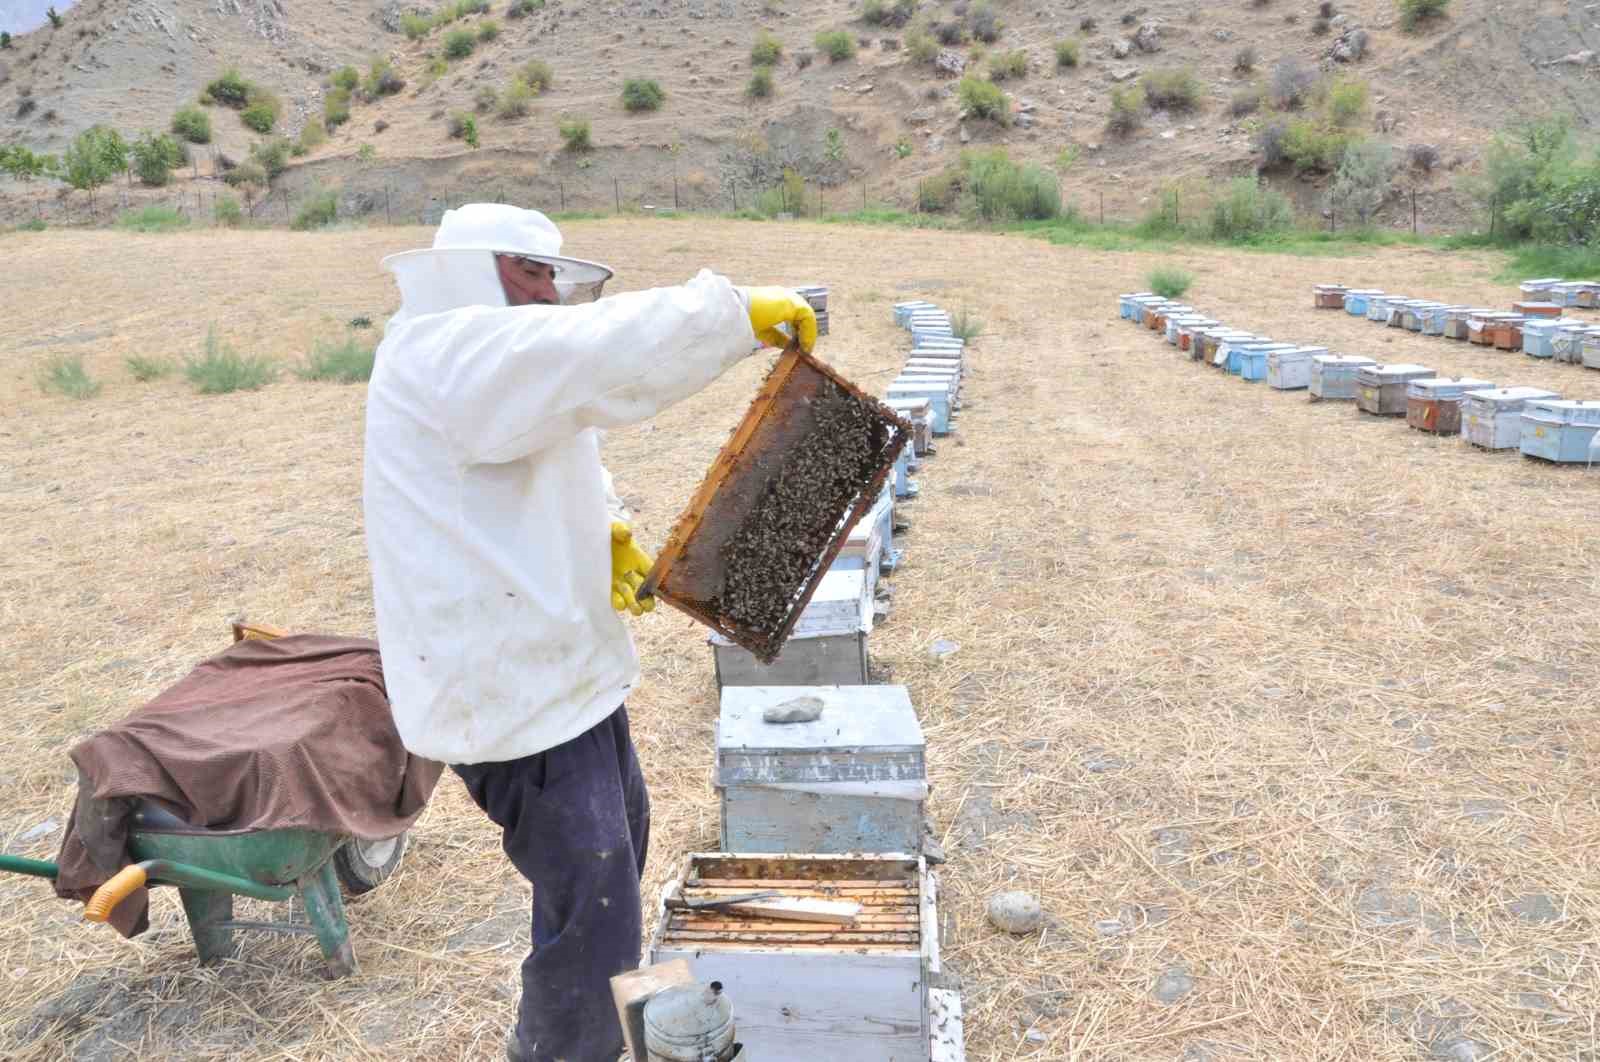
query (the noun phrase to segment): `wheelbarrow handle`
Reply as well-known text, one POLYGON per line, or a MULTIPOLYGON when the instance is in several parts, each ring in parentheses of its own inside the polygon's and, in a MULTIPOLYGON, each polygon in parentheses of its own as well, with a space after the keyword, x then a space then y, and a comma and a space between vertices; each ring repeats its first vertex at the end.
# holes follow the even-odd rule
POLYGON ((0 871, 54 879, 58 876, 58 868, 56 863, 0 854, 0 871))
POLYGON ((145 867, 139 864, 132 864, 122 869, 96 889, 93 895, 84 908, 84 920, 103 924, 108 920, 112 911, 121 901, 146 884, 147 874, 145 867))
POLYGON ((85 907, 84 916, 87 921, 105 922, 117 905, 138 889, 148 884, 164 884, 224 892, 271 901, 287 900, 295 894, 292 887, 266 884, 184 863, 165 860, 147 860, 124 868, 98 888, 85 907))

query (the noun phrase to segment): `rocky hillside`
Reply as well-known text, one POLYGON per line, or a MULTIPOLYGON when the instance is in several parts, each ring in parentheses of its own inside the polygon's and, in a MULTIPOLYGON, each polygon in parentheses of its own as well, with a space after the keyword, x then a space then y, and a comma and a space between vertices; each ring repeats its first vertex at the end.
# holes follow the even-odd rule
MULTIPOLYGON (((1232 97, 1253 83, 1270 91, 1276 66, 1288 58, 1316 73, 1359 77, 1369 85, 1369 106, 1356 120, 1371 137, 1437 148, 1440 166, 1402 179, 1420 193, 1424 225, 1447 229, 1463 220, 1462 177, 1474 170, 1491 133, 1513 119, 1569 110, 1586 129, 1600 119, 1600 6, 1580 0, 1453 0, 1447 17, 1403 33, 1392 0, 1342 0, 1331 5, 1294 0, 1154 0, 1140 5, 1094 0, 995 0, 993 41, 971 40, 983 0, 921 0, 915 18, 952 40, 930 61, 912 54, 913 28, 895 24, 893 0, 885 23, 867 24, 860 0, 524 0, 515 18, 505 0, 413 41, 402 32, 404 15, 430 12, 429 3, 309 0, 86 0, 62 11, 64 25, 20 34, 0 56, 0 142, 59 153, 80 129, 101 121, 128 133, 162 128, 226 66, 275 91, 285 104, 275 131, 293 136, 324 111, 334 69, 387 57, 404 88, 352 106, 352 117, 280 177, 290 188, 359 186, 368 206, 399 195, 403 213, 469 195, 495 194, 576 208, 634 204, 741 205, 792 166, 837 210, 868 200, 910 205, 920 182, 942 171, 965 146, 1005 146, 1015 157, 1063 168, 1066 196, 1093 213, 1103 196, 1108 216, 1136 217, 1163 183, 1255 172, 1254 115, 1236 115, 1232 97), (1148 110, 1140 128, 1122 138, 1106 132, 1113 89, 1152 71, 1192 69, 1201 89, 1192 111, 1148 110), (958 71, 987 73, 1002 59, 1018 65, 1004 82, 1010 125, 964 116, 955 88, 958 71), (523 116, 501 117, 499 99, 528 60, 547 62, 554 79, 523 116), (782 43, 770 97, 748 95, 752 46, 764 32, 782 43), (666 92, 660 109, 629 114, 619 92, 629 77, 653 78, 666 92), (590 121, 593 150, 564 152, 558 126, 571 118, 590 121), (817 51, 817 34, 844 29, 855 54, 836 63, 817 51), (450 133, 456 112, 474 114, 478 149, 450 133), (445 59, 446 34, 469 30, 471 55, 445 59), (1056 44, 1077 39, 1079 63, 1059 66, 1056 44)), ((232 110, 212 106, 215 149, 241 159, 258 138, 232 110)), ((1277 177, 1309 209, 1317 208, 1319 177, 1277 177)), ((197 168, 203 179, 215 162, 208 150, 197 168)))

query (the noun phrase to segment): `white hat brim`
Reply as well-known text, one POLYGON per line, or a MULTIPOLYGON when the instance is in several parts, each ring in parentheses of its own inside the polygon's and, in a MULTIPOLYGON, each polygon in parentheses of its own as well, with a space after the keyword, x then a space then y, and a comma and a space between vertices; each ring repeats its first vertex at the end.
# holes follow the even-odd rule
POLYGON ((394 273, 394 263, 429 256, 473 255, 486 253, 525 258, 549 264, 556 270, 556 282, 566 284, 593 284, 607 280, 614 275, 614 271, 600 263, 562 256, 529 253, 506 247, 480 246, 442 249, 427 248, 409 251, 387 256, 381 260, 381 268, 394 273))

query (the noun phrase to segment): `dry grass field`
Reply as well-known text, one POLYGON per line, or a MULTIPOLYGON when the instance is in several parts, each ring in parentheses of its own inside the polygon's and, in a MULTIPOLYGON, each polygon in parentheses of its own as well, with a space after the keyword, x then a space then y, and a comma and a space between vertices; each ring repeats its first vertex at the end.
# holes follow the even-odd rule
MULTIPOLYGON (((890 619, 870 637, 874 660, 910 689, 929 739, 933 827, 950 854, 942 873, 949 964, 963 975, 972 1060, 1600 1059, 1600 733, 1600 475, 1492 453, 1205 370, 1117 318, 1114 298, 1165 258, 1080 251, 1015 237, 716 222, 620 220, 569 225, 569 249, 616 265, 623 288, 677 282, 705 264, 746 282, 831 284, 833 327, 822 354, 869 390, 889 380, 908 343, 889 318, 892 301, 924 296, 983 318, 959 430, 922 469, 890 619), (1042 936, 1003 938, 982 917, 988 895, 1014 886, 1039 892, 1048 916, 1042 936), (935 638, 961 647, 936 663, 935 638)), ((395 301, 376 259, 429 238, 423 229, 296 234, 204 232, 163 237, 57 232, 0 237, 0 640, 0 849, 52 859, 75 788, 68 747, 157 692, 228 641, 227 620, 239 614, 301 630, 366 634, 373 628, 360 507, 363 388, 283 379, 259 392, 200 397, 179 379, 136 384, 122 358, 196 352, 209 322, 240 348, 293 360, 359 313, 381 322, 395 301), (54 352, 80 353, 105 390, 87 402, 40 394, 34 370, 54 352)), ((457 781, 444 778, 398 878, 349 909, 361 974, 327 983, 312 942, 249 936, 235 961, 200 969, 174 897, 157 894, 150 933, 126 943, 30 879, 0 876, 0 1057, 27 1059, 498 1058, 526 933, 526 891, 457 781)), ((1312 282, 1337 281, 1485 305, 1508 304, 1515 288, 1490 281, 1499 259, 1412 249, 1327 260, 1189 249, 1170 257, 1198 274, 1189 300, 1231 323, 1283 338, 1600 399, 1600 373, 1399 332, 1310 306, 1312 282)), ((671 612, 635 622, 646 678, 630 708, 657 816, 646 889, 652 897, 682 852, 715 846, 718 816, 710 779, 716 696, 702 630, 671 612)), ((606 458, 648 544, 658 544, 770 363, 762 356, 652 423, 610 434, 606 458)))

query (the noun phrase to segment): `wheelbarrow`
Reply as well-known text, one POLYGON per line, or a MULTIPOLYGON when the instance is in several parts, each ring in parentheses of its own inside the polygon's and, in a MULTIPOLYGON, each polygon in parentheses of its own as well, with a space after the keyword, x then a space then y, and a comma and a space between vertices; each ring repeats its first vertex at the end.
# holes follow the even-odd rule
MULTIPOLYGON (((393 874, 406 850, 406 835, 371 841, 334 833, 295 828, 243 830, 212 829, 192 826, 153 802, 145 801, 134 809, 127 847, 135 861, 100 886, 85 906, 84 918, 92 922, 106 922, 117 905, 142 886, 176 886, 202 965, 231 956, 236 930, 315 935, 331 977, 345 976, 356 971, 341 890, 355 896, 371 891, 393 874), (300 900, 310 923, 234 920, 233 900, 236 895, 271 901, 300 900)), ((53 863, 0 854, 0 870, 55 880, 59 868, 53 863)), ((276 629, 235 623, 234 639, 281 636, 276 629)))

